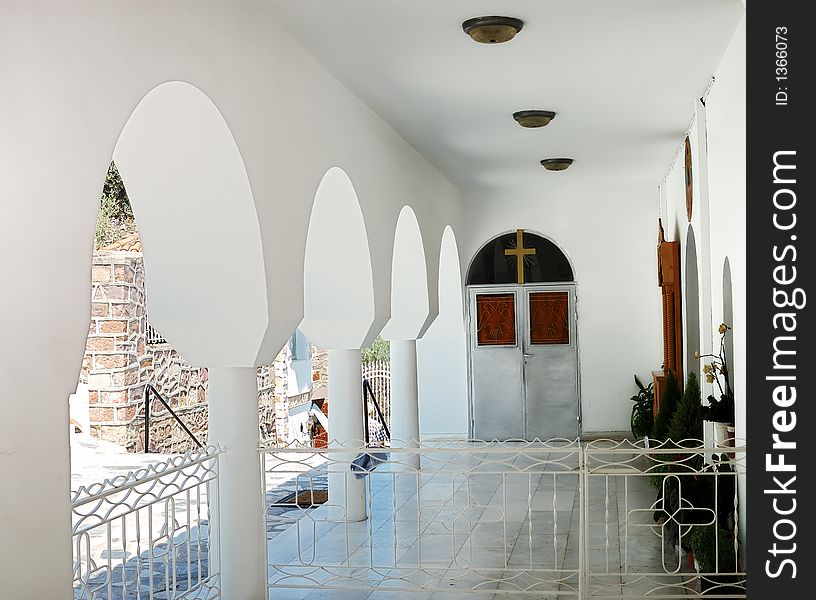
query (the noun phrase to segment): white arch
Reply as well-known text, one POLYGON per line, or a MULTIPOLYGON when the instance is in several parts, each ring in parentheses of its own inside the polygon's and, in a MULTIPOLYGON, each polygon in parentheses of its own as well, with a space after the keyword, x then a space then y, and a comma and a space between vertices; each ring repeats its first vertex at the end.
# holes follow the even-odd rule
POLYGON ((410 340, 418 338, 422 333, 429 314, 429 305, 427 271, 422 236, 415 213, 410 206, 404 206, 401 211, 397 220, 392 258, 391 281, 391 317, 382 332, 383 338, 395 340, 410 340))
POLYGON ((220 111, 201 90, 185 82, 175 81, 158 85, 142 99, 123 128, 113 155, 131 199, 144 249, 145 270, 149 281, 147 302, 150 320, 191 363, 225 367, 253 365, 268 321, 266 281, 259 225, 252 192, 238 147, 220 111))
POLYGON ((310 219, 306 245, 303 280, 304 290, 304 318, 299 328, 315 343, 326 348, 339 349, 360 348, 365 340, 375 316, 373 276, 367 235, 363 216, 353 184, 344 170, 333 166, 324 175, 317 189, 310 219))
POLYGON ((439 294, 439 315, 431 327, 435 333, 464 333, 464 320, 463 281, 461 273, 459 253, 455 236, 453 229, 449 225, 444 228, 440 249, 438 286, 439 294))
POLYGON ((458 248, 454 231, 450 226, 446 226, 442 236, 439 263, 439 314, 423 337, 417 341, 420 415, 420 430, 423 436, 448 438, 466 436, 468 427, 467 354, 464 322, 463 285, 458 248))

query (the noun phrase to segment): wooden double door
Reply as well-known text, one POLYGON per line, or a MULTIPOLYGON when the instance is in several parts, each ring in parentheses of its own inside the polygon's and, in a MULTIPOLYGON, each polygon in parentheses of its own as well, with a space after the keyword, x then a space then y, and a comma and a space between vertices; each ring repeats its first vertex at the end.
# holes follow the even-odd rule
POLYGON ((470 437, 483 440, 525 440, 561 438, 576 439, 580 434, 579 372, 575 284, 547 284, 472 286, 468 287, 468 314, 470 389, 470 437))

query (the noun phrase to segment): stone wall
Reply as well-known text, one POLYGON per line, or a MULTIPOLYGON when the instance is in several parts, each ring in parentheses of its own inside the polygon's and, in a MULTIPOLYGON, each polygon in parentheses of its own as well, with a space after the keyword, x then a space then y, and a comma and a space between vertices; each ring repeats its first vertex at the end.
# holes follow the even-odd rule
POLYGON ((80 383, 87 383, 89 392, 89 413, 92 431, 98 437, 126 445, 130 435, 120 426, 134 421, 143 398, 144 385, 152 368, 152 357, 147 351, 145 337, 146 320, 144 290, 144 270, 141 255, 114 251, 97 251, 94 256, 92 269, 91 320, 80 379, 80 383))

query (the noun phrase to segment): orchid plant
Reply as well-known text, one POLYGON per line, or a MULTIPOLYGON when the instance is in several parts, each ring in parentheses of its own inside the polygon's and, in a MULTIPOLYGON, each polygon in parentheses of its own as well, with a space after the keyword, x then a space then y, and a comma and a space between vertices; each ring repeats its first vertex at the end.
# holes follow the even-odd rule
POLYGON ((695 352, 695 358, 712 358, 710 362, 704 364, 703 372, 708 383, 714 383, 719 391, 719 400, 713 395, 708 396, 708 406, 704 407, 703 415, 705 420, 733 424, 735 411, 734 396, 730 383, 729 372, 725 347, 725 337, 731 328, 722 322, 717 329, 721 336, 719 354, 702 354, 695 352))

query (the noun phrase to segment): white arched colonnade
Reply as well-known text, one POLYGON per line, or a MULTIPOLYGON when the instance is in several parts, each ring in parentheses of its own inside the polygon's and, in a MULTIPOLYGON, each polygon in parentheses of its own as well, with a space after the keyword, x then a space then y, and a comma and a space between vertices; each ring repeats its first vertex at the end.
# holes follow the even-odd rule
MULTIPOLYGON (((70 585, 71 571, 67 394, 74 387, 83 349, 89 311, 87 276, 91 262, 91 241, 100 180, 112 155, 127 185, 145 246, 145 265, 151 282, 148 301, 152 321, 192 363, 210 367, 210 441, 222 446, 220 519, 222 584, 236 598, 253 598, 265 589, 264 533, 258 460, 255 365, 270 361, 300 322, 316 341, 326 340, 341 373, 332 373, 336 410, 342 406, 342 387, 360 393, 343 374, 343 365, 359 379, 359 350, 402 310, 392 299, 392 288, 401 289, 401 277, 391 277, 392 257, 401 255, 401 211, 410 212, 416 232, 421 225, 430 242, 421 246, 425 278, 422 311, 405 316, 420 324, 407 335, 419 336, 435 318, 437 309, 437 265, 443 228, 456 217, 456 190, 385 125, 366 114, 369 138, 352 142, 364 151, 342 153, 342 139, 324 140, 309 162, 296 153, 276 169, 291 174, 271 190, 251 167, 258 164, 258 133, 247 144, 214 95, 185 82, 172 81, 153 87, 128 113, 113 150, 102 133, 115 131, 116 118, 89 128, 79 149, 66 159, 71 169, 57 166, 42 179, 65 191, 57 202, 48 188, 16 185, 26 169, 2 180, 3 190, 31 202, 15 215, 18 228, 43 210, 64 211, 59 231, 48 232, 54 244, 65 249, 55 280, 65 301, 57 319, 41 303, 22 298, 2 316, 4 333, 24 337, 16 325, 40 309, 42 330, 29 337, 52 375, 41 382, 22 360, 4 361, 3 470, 28 493, 5 495, 0 504, 4 514, 24 518, 32 509, 45 516, 34 526, 4 531, 9 541, 0 558, 16 575, 8 583, 11 592, 29 593, 35 580, 43 597, 56 597, 70 585), (312 251, 306 240, 322 209, 320 187, 337 177, 346 181, 353 194, 365 252, 333 271, 325 257, 317 261, 312 278, 307 267, 312 251), (332 275, 356 274, 359 260, 367 275, 365 303, 352 305, 363 318, 349 321, 338 310, 321 321, 309 294, 312 282, 333 287, 332 302, 342 299, 332 275), (22 395, 18 381, 36 381, 35 401, 19 410, 17 432, 10 426, 5 399, 22 395), (35 469, 43 454, 58 458, 46 478, 35 469), (353 186, 344 169, 326 167, 332 163, 344 165, 355 177, 353 186), (32 576, 46 565, 51 575, 47 580, 32 576), (292 195, 292 179, 304 184, 292 195), (357 355, 350 363, 343 355, 357 355)), ((23 243, 10 227, 3 237, 4 271, 9 280, 26 282, 16 266, 6 262, 23 243)), ((342 220, 327 223, 333 239, 343 238, 342 220)), ((49 256, 31 256, 27 266, 47 266, 49 256)), ((281 144, 273 141, 263 154, 271 161, 281 144)), ((76 138, 70 127, 58 134, 76 138)))

